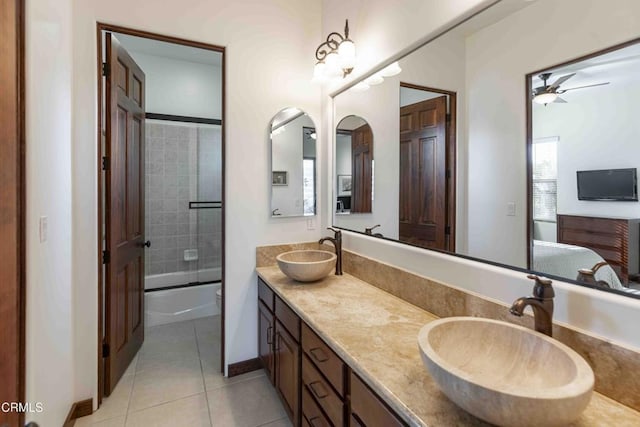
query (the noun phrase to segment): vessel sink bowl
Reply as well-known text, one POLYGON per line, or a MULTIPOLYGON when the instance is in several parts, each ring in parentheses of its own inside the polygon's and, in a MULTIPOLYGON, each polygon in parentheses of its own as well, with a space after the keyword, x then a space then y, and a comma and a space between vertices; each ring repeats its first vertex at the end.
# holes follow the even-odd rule
POLYGON ((491 319, 467 317, 450 317, 436 320, 425 325, 419 332, 418 341, 423 362, 433 378, 445 395, 460 407, 479 418, 496 425, 505 426, 556 426, 569 424, 579 417, 590 401, 594 384, 594 375, 592 369, 582 357, 565 345, 545 335, 523 327, 491 319))
POLYGON ((297 250, 279 254, 276 258, 279 268, 285 275, 294 280, 302 282, 313 282, 323 279, 335 269, 337 257, 335 253, 319 250, 297 250))

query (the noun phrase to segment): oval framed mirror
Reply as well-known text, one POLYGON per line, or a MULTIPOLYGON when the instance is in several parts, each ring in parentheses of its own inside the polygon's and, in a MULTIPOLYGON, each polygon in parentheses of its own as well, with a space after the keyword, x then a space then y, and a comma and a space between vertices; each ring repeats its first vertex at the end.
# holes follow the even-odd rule
POLYGON ((270 122, 269 142, 271 150, 270 184, 271 188, 271 216, 275 218, 286 217, 311 216, 316 215, 317 193, 317 173, 316 126, 310 116, 300 108, 290 107, 279 111, 270 122))

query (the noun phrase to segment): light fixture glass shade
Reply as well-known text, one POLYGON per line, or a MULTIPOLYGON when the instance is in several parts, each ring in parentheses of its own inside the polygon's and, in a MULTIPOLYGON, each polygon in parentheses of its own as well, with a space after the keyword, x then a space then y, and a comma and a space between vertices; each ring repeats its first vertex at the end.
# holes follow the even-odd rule
POLYGON ((400 73, 402 70, 400 67, 398 62, 396 61, 383 69, 383 70, 380 71, 380 75, 384 77, 389 77, 394 76, 400 73))
POLYGON ((553 93, 543 93, 536 95, 534 98, 534 102, 538 104, 548 104, 553 102, 557 99, 558 95, 559 94, 553 93))
POLYGON ((311 138, 315 140, 317 139, 317 134, 314 132, 309 135, 310 137, 311 138))
POLYGON ((321 83, 325 81, 326 79, 326 65, 324 62, 320 61, 315 64, 313 72, 313 77, 312 81, 317 83, 321 83))
POLYGON ((384 82, 384 79, 380 73, 377 73, 373 75, 364 80, 367 85, 372 86, 380 84, 384 82))
POLYGON ((326 65, 324 75, 329 78, 334 78, 342 76, 342 70, 339 63, 340 59, 338 55, 335 51, 328 54, 325 59, 325 63, 326 65))
POLYGON ((369 89, 370 87, 365 81, 361 81, 352 87, 352 90, 355 92, 363 92, 369 89))
POLYGON ((342 42, 339 46, 338 51, 338 56, 339 54, 341 68, 345 69, 349 69, 354 68, 356 60, 356 52, 355 45, 352 40, 347 39, 342 42))

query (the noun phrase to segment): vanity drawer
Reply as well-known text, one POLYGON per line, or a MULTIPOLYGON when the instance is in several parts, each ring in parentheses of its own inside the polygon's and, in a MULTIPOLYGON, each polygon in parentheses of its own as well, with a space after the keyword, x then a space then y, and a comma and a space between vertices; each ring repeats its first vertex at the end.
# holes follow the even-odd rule
POLYGON ((318 369, 331 384, 340 396, 344 397, 344 392, 345 366, 341 359, 327 346, 321 338, 316 335, 307 325, 303 323, 302 328, 302 346, 304 352, 318 369))
POLYGON ((304 425, 308 425, 314 427, 331 427, 331 423, 325 416, 311 395, 311 392, 305 387, 302 388, 302 411, 303 415, 302 419, 304 425))
POLYGON ((275 316, 280 322, 288 331, 294 339, 298 342, 300 341, 300 320, 296 313, 278 297, 276 295, 275 300, 275 316))
POLYGON ((350 375, 351 387, 351 407, 350 426, 383 427, 405 426, 406 424, 399 419, 386 405, 380 398, 378 398, 352 371, 350 375))
POLYGON ((262 279, 258 278, 258 294, 259 300, 261 300, 272 313, 274 310, 274 292, 266 285, 262 279))
POLYGON ((330 384, 326 381, 306 355, 304 354, 302 364, 302 377, 303 389, 307 391, 312 399, 316 402, 318 406, 322 408, 329 419, 334 426, 342 426, 344 417, 344 408, 342 400, 339 395, 335 392, 330 384))

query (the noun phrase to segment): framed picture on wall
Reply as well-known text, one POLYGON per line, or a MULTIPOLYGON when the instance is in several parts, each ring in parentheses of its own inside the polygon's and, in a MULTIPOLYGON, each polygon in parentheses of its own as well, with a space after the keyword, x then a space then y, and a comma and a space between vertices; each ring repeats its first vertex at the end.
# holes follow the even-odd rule
POLYGON ((352 184, 352 175, 338 175, 338 197, 351 196, 352 184))
POLYGON ((288 184, 288 172, 286 171, 272 171, 272 185, 275 186, 287 186, 288 184))

